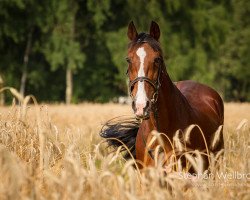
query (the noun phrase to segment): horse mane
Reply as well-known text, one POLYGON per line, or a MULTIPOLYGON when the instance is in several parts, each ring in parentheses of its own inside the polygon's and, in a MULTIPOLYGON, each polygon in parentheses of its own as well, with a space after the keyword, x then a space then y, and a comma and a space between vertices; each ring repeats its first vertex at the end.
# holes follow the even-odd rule
POLYGON ((117 118, 112 119, 105 123, 100 132, 100 136, 106 139, 109 147, 113 147, 115 151, 120 147, 121 147, 121 152, 126 152, 122 155, 126 160, 130 158, 131 158, 131 153, 135 160, 136 158, 136 151, 135 146, 137 133, 139 128, 139 121, 134 118, 128 118, 122 119, 121 117, 117 117, 117 118), (123 145, 124 143, 126 147, 123 145), (130 153, 128 151, 129 149, 130 153))

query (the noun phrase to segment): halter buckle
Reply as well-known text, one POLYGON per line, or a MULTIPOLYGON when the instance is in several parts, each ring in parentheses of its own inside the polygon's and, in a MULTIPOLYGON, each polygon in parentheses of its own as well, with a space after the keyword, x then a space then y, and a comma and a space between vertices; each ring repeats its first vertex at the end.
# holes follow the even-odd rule
POLYGON ((158 98, 158 91, 156 91, 153 95, 151 100, 150 100, 152 104, 155 104, 157 102, 158 98))

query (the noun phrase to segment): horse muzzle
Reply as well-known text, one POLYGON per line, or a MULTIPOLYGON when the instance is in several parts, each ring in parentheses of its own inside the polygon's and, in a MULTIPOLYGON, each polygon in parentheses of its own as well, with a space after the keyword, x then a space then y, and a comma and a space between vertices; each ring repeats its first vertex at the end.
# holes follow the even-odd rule
POLYGON ((136 116, 137 119, 141 119, 144 120, 149 118, 150 108, 150 101, 146 101, 146 103, 135 103, 135 101, 132 102, 132 107, 136 116))

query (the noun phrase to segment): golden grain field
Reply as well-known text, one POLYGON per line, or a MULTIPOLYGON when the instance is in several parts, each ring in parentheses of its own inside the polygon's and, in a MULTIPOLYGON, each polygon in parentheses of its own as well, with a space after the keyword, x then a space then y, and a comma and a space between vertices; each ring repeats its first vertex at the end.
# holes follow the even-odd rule
POLYGON ((199 178, 192 181, 187 178, 176 178, 173 173, 165 176, 161 168, 150 168, 140 172, 132 167, 132 162, 124 162, 123 158, 116 152, 110 153, 105 144, 98 134, 104 122, 116 116, 132 114, 130 106, 113 104, 93 104, 85 103, 80 105, 31 105, 0 107, 0 199, 94 199, 98 200, 121 199, 158 199, 231 199, 250 199, 250 130, 249 126, 250 114, 250 104, 229 103, 225 104, 225 125, 224 129, 225 147, 225 156, 217 170, 218 174, 213 178, 199 178))

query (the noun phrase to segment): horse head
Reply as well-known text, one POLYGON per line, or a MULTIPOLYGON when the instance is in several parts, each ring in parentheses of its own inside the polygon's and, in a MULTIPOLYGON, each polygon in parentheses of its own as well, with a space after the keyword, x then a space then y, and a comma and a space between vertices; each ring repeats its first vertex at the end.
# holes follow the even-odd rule
POLYGON ((132 107, 137 118, 142 119, 146 119, 149 117, 150 111, 153 111, 154 105, 156 103, 158 96, 158 91, 161 84, 161 75, 164 71, 165 67, 164 66, 162 51, 160 47, 159 41, 160 33, 160 28, 156 22, 152 21, 150 26, 149 33, 140 33, 139 35, 133 22, 129 22, 127 35, 130 40, 127 57, 128 67, 127 73, 129 78, 129 89, 130 95, 132 99, 132 107))

